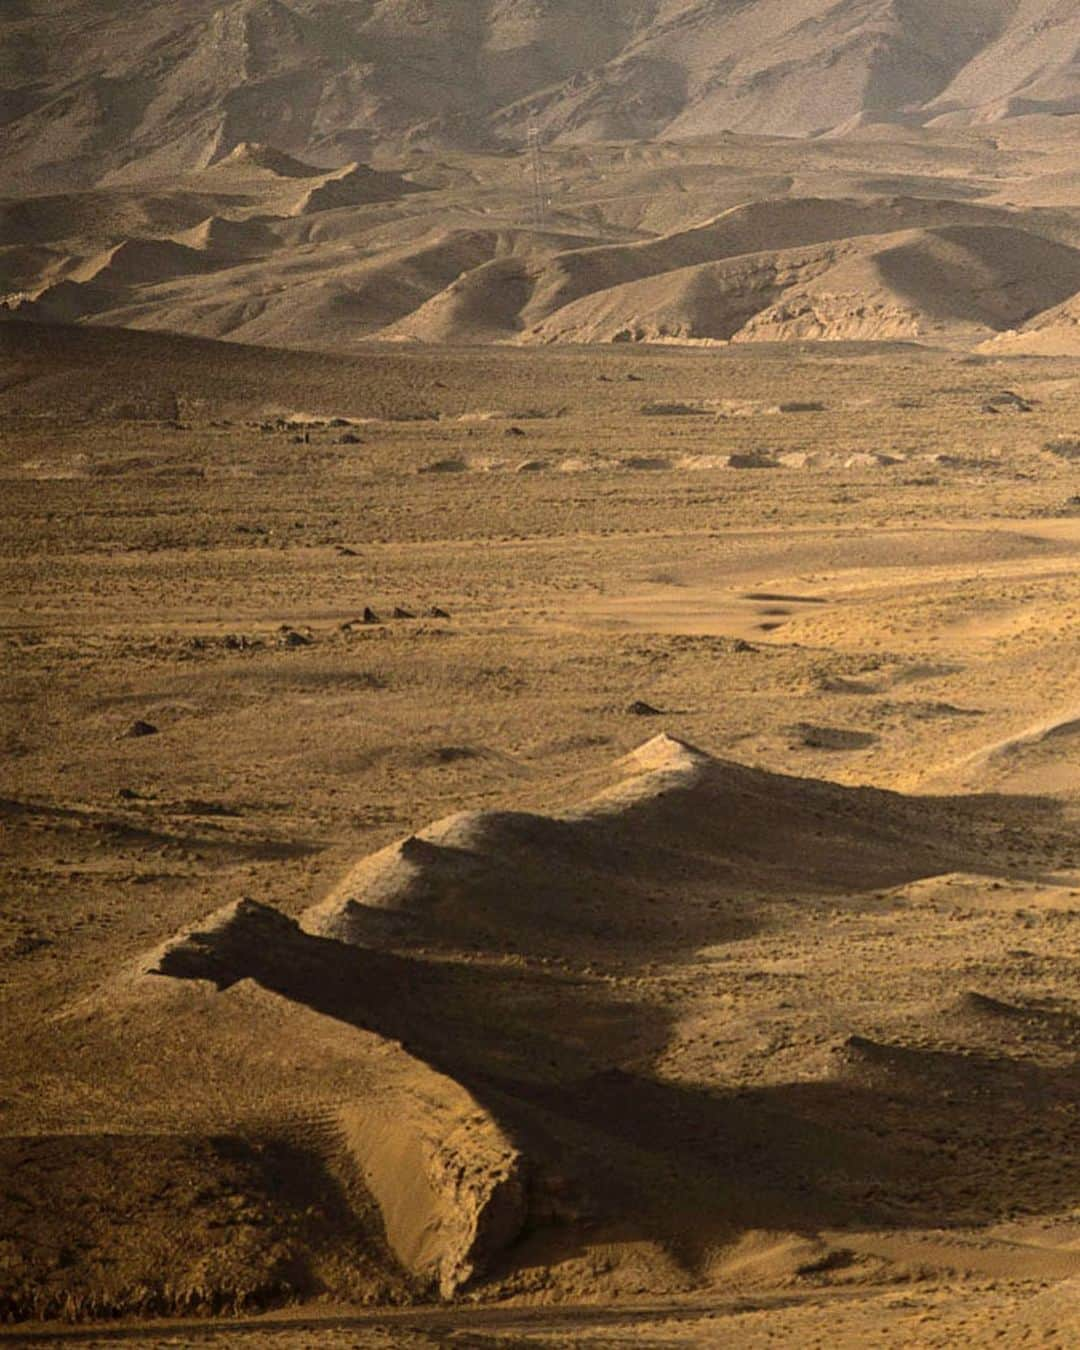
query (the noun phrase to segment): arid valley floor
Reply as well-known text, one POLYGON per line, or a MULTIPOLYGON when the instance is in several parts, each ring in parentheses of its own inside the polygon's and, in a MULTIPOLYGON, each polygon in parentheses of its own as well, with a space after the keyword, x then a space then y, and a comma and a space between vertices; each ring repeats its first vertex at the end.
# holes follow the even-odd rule
POLYGON ((1080 365, 1074 357, 977 354, 900 344, 371 349, 338 357, 142 332, 0 323, 4 698, 0 1302, 14 1336, 112 1343, 80 1319, 119 1317, 136 1345, 1071 1346, 1080 1304, 1080 994, 1076 970, 1080 886, 1080 365))
POLYGON ((6 0, 0 27, 0 1344, 276 1347, 1057 1347, 1080 1343, 1080 9, 1068 0, 6 0))

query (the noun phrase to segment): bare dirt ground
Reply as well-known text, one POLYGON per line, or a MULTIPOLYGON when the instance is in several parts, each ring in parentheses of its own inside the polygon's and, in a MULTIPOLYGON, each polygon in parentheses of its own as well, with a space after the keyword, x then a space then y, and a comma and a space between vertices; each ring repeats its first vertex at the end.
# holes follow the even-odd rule
POLYGON ((11 322, 0 325, 3 829, 0 1305, 19 1343, 60 1336, 86 1344, 419 1345, 1073 1345, 1080 1258, 1077 923, 1080 912, 1080 365, 1068 358, 975 357, 908 346, 391 350, 344 358, 11 322))

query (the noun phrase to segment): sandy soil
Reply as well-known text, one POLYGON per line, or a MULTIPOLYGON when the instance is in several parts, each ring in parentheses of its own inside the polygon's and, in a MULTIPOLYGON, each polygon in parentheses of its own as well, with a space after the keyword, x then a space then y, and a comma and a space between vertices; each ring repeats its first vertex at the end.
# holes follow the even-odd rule
POLYGON ((1080 910, 1080 512, 1073 438, 1080 436, 1080 368, 1069 358, 974 357, 907 346, 390 351, 348 358, 10 322, 2 325, 3 801, 0 1303, 20 1344, 40 1333, 105 1345, 106 1331, 71 1323, 119 1316, 127 1343, 625 1345, 1073 1344, 1080 1268, 1077 927, 1080 910))

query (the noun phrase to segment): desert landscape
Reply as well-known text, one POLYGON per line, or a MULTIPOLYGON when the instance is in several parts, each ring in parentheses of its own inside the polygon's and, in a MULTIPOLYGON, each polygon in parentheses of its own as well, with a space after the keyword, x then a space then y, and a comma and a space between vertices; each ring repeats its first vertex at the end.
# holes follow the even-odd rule
POLYGON ((89 1345, 1071 1347, 1080 1335, 1080 103, 1074 8, 1048 0, 749 3, 264 0, 124 7, 91 0, 17 0, 6 14, 0 219, 0 498, 4 903, 0 915, 0 1343, 89 1345))

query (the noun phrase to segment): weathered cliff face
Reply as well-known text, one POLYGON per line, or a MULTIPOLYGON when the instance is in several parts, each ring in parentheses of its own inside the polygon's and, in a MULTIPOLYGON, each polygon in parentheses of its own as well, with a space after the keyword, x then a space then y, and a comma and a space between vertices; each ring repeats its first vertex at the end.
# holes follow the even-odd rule
POLYGON ((194 980, 208 982, 223 991, 254 981, 286 1019, 298 1003, 318 1004, 318 1012, 363 1030, 353 1054, 367 1053, 370 1089, 342 1099, 321 1113, 325 1152, 343 1156, 375 1204, 389 1251, 420 1288, 451 1298, 516 1240, 526 1223, 528 1205, 527 1162, 495 1115, 462 1083, 433 1066, 424 1055, 427 1040, 404 996, 407 975, 404 964, 393 957, 308 936, 294 921, 270 907, 245 900, 227 907, 143 960, 137 984, 194 980), (415 1054, 403 1040, 419 1047, 415 1054))
POLYGON ((491 1115, 458 1084, 414 1060, 395 1086, 362 1106, 342 1112, 341 1125, 346 1144, 379 1207, 389 1245, 403 1267, 424 1285, 435 1288, 448 1299, 490 1264, 521 1232, 527 1216, 526 1162, 491 1115))

